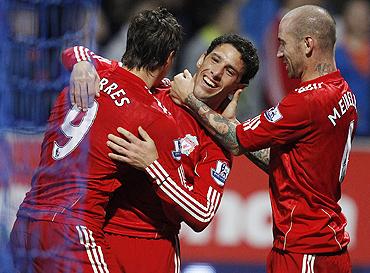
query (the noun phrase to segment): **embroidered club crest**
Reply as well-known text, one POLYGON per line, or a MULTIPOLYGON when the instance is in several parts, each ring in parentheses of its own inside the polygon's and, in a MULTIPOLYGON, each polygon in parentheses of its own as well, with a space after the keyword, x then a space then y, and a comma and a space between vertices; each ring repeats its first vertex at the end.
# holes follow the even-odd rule
POLYGON ((174 140, 175 150, 172 151, 172 155, 174 159, 179 160, 181 159, 181 155, 183 154, 188 156, 190 155, 193 150, 194 152, 195 147, 199 145, 199 143, 196 136, 193 136, 189 134, 185 134, 187 135, 183 138, 174 140))
POLYGON ((181 144, 181 153, 187 155, 188 157, 191 153, 195 148, 195 147, 199 145, 198 141, 196 136, 193 136, 189 134, 186 134, 186 136, 180 140, 181 144))

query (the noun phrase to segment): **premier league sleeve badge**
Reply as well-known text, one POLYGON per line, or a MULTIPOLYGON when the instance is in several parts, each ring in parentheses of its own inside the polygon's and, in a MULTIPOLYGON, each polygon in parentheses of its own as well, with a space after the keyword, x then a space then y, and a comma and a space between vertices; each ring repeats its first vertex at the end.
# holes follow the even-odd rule
POLYGON ((224 186, 225 183, 228 176, 230 172, 230 169, 227 163, 222 161, 217 161, 216 169, 211 168, 211 175, 212 177, 218 185, 223 186, 224 186))

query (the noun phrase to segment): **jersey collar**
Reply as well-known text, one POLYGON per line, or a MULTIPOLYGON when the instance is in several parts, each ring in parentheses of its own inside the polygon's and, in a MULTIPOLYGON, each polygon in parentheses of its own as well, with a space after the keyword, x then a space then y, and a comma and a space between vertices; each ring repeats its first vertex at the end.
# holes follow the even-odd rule
POLYGON ((336 70, 336 71, 329 73, 314 79, 308 81, 302 82, 301 82, 297 88, 292 91, 295 92, 301 93, 309 90, 301 90, 309 86, 316 85, 321 83, 335 81, 341 78, 342 78, 341 74, 339 70, 336 70))
POLYGON ((135 83, 146 90, 150 93, 150 91, 146 84, 143 80, 126 69, 124 68, 122 62, 118 62, 113 60, 112 63, 112 65, 113 69, 117 69, 123 76, 124 77, 135 83))
POLYGON ((310 84, 308 83, 326 82, 334 80, 336 80, 341 77, 340 71, 338 70, 335 71, 330 73, 329 73, 314 79, 309 81, 302 82, 300 85, 300 86, 310 84))

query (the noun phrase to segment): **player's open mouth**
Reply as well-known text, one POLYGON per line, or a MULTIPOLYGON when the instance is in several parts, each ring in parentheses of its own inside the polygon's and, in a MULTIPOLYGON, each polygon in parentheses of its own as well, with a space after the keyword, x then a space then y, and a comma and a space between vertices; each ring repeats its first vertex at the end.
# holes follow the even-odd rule
POLYGON ((207 76, 203 76, 203 80, 206 84, 207 85, 211 88, 215 88, 216 86, 216 84, 211 81, 207 76))

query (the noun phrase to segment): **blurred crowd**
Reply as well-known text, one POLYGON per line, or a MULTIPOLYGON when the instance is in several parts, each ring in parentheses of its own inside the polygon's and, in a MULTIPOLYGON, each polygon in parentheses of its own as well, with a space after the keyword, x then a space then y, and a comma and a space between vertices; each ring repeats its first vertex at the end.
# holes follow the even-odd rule
POLYGON ((356 95, 359 115, 360 120, 357 135, 362 136, 370 136, 370 46, 369 42, 370 18, 370 5, 368 0, 344 0, 340 1, 318 0, 205 0, 201 1, 189 0, 103 0, 101 4, 97 23, 96 50, 99 54, 111 59, 120 60, 125 48, 125 40, 127 28, 127 22, 132 15, 142 10, 161 6, 165 7, 175 15, 184 28, 184 43, 170 77, 186 68, 194 72, 197 58, 203 53, 214 38, 224 33, 232 32, 241 34, 251 39, 258 48, 258 52, 261 60, 261 68, 256 77, 243 93, 238 110, 238 117, 243 120, 251 115, 258 114, 261 110, 275 105, 283 97, 284 93, 295 88, 299 82, 288 78, 283 65, 276 57, 278 42, 276 38, 278 23, 282 15, 287 11, 298 6, 306 4, 315 4, 325 7, 336 17, 337 25, 337 38, 336 61, 338 67, 356 95))

